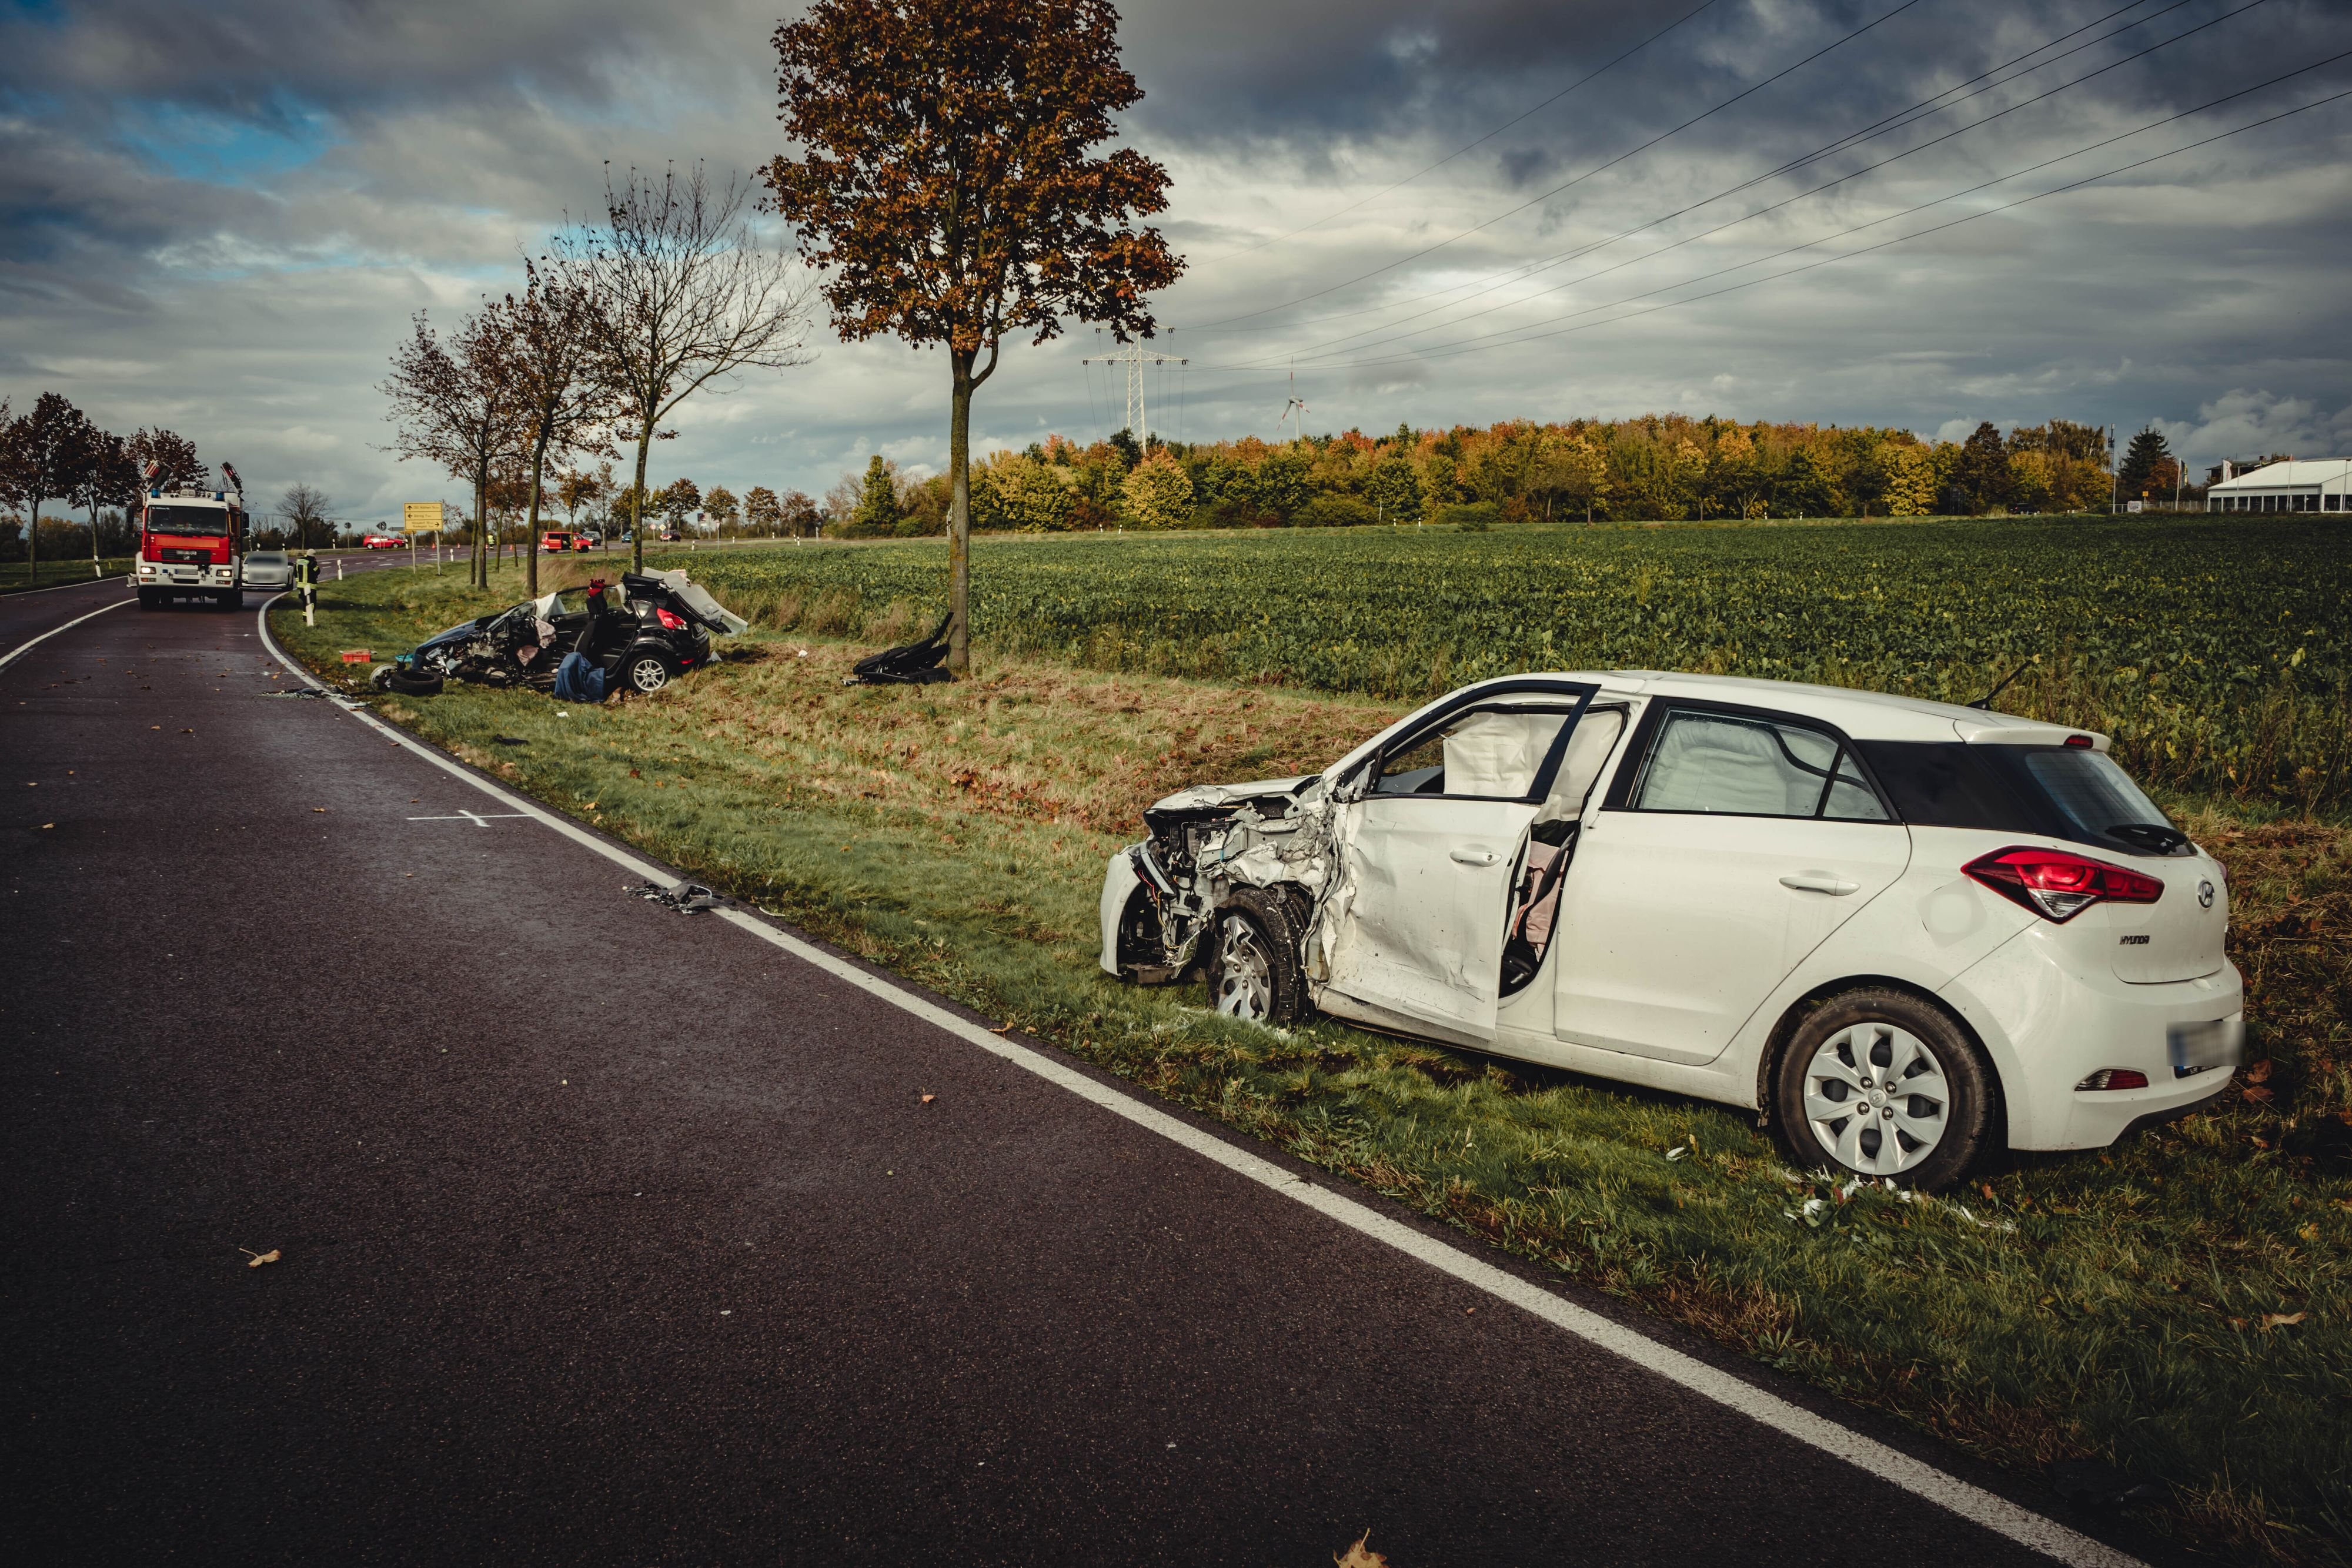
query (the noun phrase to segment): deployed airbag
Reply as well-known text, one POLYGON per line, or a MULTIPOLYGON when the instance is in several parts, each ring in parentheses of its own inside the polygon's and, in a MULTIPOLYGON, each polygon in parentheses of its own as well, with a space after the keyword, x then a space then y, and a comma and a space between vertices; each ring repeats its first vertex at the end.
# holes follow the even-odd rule
POLYGON ((1517 800, 1528 794, 1542 761, 1566 716, 1560 713, 1497 711, 1490 710, 1472 714, 1446 732, 1444 740, 1444 792, 1449 795, 1517 800))

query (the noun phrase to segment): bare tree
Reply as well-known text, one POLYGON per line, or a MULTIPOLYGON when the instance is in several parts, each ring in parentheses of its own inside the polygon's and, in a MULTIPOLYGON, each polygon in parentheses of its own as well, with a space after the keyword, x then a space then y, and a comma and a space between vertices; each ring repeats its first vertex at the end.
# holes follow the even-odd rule
POLYGON ((295 532, 295 549, 307 548, 310 530, 329 525, 330 499, 324 493, 307 484, 299 482, 289 486, 278 499, 278 508, 295 532))
POLYGON ((636 450, 630 502, 634 567, 642 569, 646 467, 651 443, 666 434, 660 423, 684 399, 714 381, 750 369, 784 369, 808 362, 807 335, 813 318, 813 290, 801 267, 786 255, 763 249, 743 216, 751 189, 735 179, 714 190, 698 162, 688 175, 667 169, 658 181, 633 171, 619 191, 607 185, 607 225, 601 230, 573 229, 558 237, 558 253, 590 267, 597 298, 601 378, 618 394, 636 450))
POLYGON ((526 290, 520 299, 509 294, 498 311, 515 379, 529 489, 526 548, 529 595, 537 598, 540 519, 546 493, 548 458, 582 450, 600 455, 609 450, 608 423, 622 411, 618 394, 597 375, 598 313, 591 274, 583 265, 559 261, 533 262, 526 259, 526 290))
POLYGON ((468 572, 475 585, 487 587, 488 579, 488 491, 499 462, 512 454, 520 423, 519 398, 506 338, 488 309, 468 319, 445 347, 421 311, 415 319, 412 338, 394 354, 392 372, 380 388, 394 404, 387 417, 396 424, 394 450, 404 459, 418 456, 438 464, 470 485, 474 498, 474 547, 468 572))

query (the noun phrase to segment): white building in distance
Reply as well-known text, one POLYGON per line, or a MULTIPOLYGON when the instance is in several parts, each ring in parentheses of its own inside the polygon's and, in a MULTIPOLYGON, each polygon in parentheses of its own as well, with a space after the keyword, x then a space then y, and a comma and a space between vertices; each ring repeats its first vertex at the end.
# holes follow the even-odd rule
POLYGON ((2214 483, 2207 491, 2208 512, 2343 512, 2352 509, 2352 459, 2296 460, 2275 463, 2214 483))

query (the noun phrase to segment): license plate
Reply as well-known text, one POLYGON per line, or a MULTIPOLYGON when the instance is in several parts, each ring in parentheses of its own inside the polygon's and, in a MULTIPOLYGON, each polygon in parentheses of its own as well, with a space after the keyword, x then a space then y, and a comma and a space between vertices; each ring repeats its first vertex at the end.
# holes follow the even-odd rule
POLYGON ((2201 1022, 2171 1025, 2167 1029, 2168 1054, 2176 1079, 2220 1066, 2236 1066, 2242 1061, 2243 1024, 2242 1016, 2201 1022))

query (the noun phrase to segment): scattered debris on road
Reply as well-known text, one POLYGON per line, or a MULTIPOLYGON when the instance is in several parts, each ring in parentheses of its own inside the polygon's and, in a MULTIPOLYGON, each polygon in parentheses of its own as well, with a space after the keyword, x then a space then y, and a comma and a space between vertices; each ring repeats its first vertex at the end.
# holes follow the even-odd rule
POLYGON ((267 1264, 276 1263, 281 1260, 280 1249, 273 1249, 266 1252, 256 1252, 251 1249, 239 1248, 239 1251, 246 1253, 248 1259, 247 1267, 257 1268, 267 1264))
POLYGON ((725 901, 710 888, 689 881, 682 881, 667 886, 650 882, 625 888, 625 892, 665 905, 683 915, 695 915, 723 906, 725 901))

